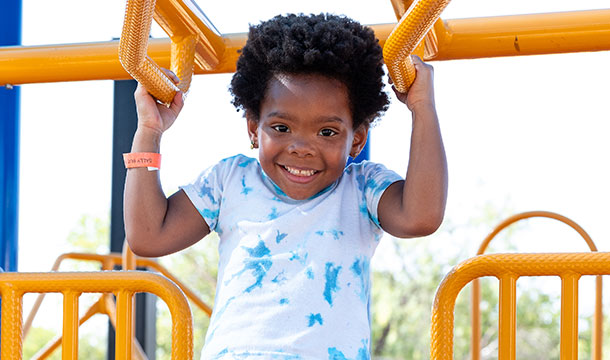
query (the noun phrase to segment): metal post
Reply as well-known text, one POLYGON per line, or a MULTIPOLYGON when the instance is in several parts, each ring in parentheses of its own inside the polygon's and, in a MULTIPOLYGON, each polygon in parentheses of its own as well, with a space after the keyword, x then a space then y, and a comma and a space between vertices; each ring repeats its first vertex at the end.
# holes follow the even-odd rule
MULTIPOLYGON (((18 249, 18 205, 19 183, 19 158, 20 128, 19 117, 20 89, 9 84, 0 84, 0 268, 6 271, 17 271, 18 249)), ((21 0, 3 0, 2 10, 0 12, 0 46, 21 45, 21 23, 22 5, 21 0)))

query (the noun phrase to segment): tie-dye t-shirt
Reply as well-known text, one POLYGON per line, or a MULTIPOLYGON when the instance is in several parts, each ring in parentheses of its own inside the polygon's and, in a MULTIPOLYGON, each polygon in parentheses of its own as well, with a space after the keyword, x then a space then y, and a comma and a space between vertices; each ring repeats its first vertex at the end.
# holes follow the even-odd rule
POLYGON ((399 175, 378 164, 367 162, 349 165, 340 179, 317 195, 307 200, 294 200, 288 197, 265 175, 256 159, 238 155, 224 160, 202 173, 193 184, 182 187, 210 228, 220 234, 217 290, 214 309, 201 359, 210 360, 244 359, 361 360, 370 359, 370 260, 382 234, 377 218, 377 205, 384 190, 392 183, 401 179, 399 175))

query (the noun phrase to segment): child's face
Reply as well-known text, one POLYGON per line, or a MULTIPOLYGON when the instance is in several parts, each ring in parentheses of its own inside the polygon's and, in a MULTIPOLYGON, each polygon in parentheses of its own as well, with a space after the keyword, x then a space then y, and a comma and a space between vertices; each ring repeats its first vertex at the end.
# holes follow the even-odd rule
POLYGON ((310 198, 331 184, 342 175, 348 155, 358 153, 365 144, 368 130, 364 125, 354 130, 347 89, 340 81, 319 75, 290 75, 282 74, 271 79, 260 109, 260 117, 258 121, 247 114, 248 130, 252 141, 259 146, 259 160, 264 171, 289 197, 300 200, 310 198))

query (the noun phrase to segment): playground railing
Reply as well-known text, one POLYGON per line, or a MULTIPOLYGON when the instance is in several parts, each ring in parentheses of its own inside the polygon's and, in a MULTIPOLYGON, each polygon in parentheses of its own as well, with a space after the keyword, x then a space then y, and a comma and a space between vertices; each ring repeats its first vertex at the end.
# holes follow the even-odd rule
MULTIPOLYGON (((567 225, 577 232, 582 238, 592 252, 598 251, 597 247, 587 232, 579 225, 574 221, 562 215, 553 212, 545 211, 530 211, 516 214, 506 219, 497 225, 486 237, 481 243, 476 255, 482 255, 486 250, 491 241, 503 230, 511 225, 520 221, 532 218, 546 218, 558 221, 567 225)), ((471 295, 471 303, 472 307, 471 316, 472 332, 471 339, 471 360, 480 360, 481 323, 479 306, 481 295, 480 284, 478 279, 472 280, 471 295)), ((596 276, 596 292, 592 339, 592 360, 602 360, 602 322, 603 318, 602 301, 602 295, 603 281, 602 276, 596 276)))
POLYGON ((433 305, 431 332, 431 360, 444 360, 453 359, 453 342, 454 308, 457 296, 464 286, 473 280, 482 277, 493 276, 499 279, 499 340, 498 360, 514 360, 516 345, 516 282, 520 276, 559 276, 562 282, 561 301, 560 358, 564 360, 578 360, 578 281, 582 275, 610 275, 610 252, 596 252, 592 253, 548 253, 526 254, 493 254, 476 256, 461 263, 448 273, 438 288, 433 305))
POLYGON ((193 332, 192 315, 186 298, 177 286, 165 277, 147 272, 135 271, 86 272, 24 273, 0 273, 0 293, 2 297, 2 311, 0 357, 4 359, 22 359, 22 304, 24 293, 63 293, 63 326, 62 359, 78 359, 78 306, 79 298, 82 293, 113 293, 116 297, 116 337, 115 358, 120 360, 133 358, 133 303, 135 292, 148 292, 156 295, 168 305, 172 320, 172 334, 171 359, 193 359, 193 332))
MULTIPOLYGON (((164 267, 153 259, 137 257, 130 250, 125 254, 116 253, 104 254, 80 253, 76 252, 66 253, 59 256, 52 267, 51 271, 58 271, 62 262, 66 260, 89 261, 100 263, 102 271, 114 270, 118 266, 124 265, 123 270, 144 269, 156 271, 169 279, 178 286, 190 301, 210 317, 212 310, 199 296, 164 267), (131 266, 124 264, 128 258, 135 263, 131 266)), ((89 308, 82 316, 79 321, 80 326, 96 314, 103 314, 107 315, 112 324, 116 329, 116 307, 114 299, 108 294, 102 294, 98 300, 93 304, 89 308)), ((23 326, 23 338, 25 339, 45 297, 45 293, 41 292, 36 299, 23 326)), ((47 359, 62 343, 62 335, 53 339, 36 354, 33 359, 47 359)), ((136 340, 134 344, 135 351, 134 356, 135 359, 146 359, 146 356, 136 340)))

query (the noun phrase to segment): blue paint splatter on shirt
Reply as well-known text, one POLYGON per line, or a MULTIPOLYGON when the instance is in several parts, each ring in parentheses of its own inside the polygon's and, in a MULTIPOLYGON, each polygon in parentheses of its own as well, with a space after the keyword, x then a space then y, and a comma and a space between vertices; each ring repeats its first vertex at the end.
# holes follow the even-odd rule
POLYGON ((208 219, 215 219, 217 218, 219 214, 219 210, 202 209, 200 212, 201 216, 208 219))
POLYGON ((284 283, 287 279, 285 275, 284 274, 285 271, 283 270, 271 281, 274 283, 280 284, 284 283))
POLYGON ((348 360, 342 352, 333 347, 328 349, 329 359, 330 360, 348 360))
POLYGON ((314 279, 314 274, 313 270, 311 266, 309 266, 306 270, 306 275, 308 279, 314 279))
POLYGON ((256 159, 253 158, 243 158, 243 162, 242 160, 238 165, 240 167, 244 168, 246 167, 256 159))
POLYGON ((282 298, 281 300, 280 298, 280 302, 279 300, 280 305, 286 305, 290 303, 288 298, 282 298))
POLYGON ((246 196, 253 190, 252 187, 250 187, 246 186, 246 184, 245 180, 246 176, 244 175, 241 180, 242 188, 241 194, 243 194, 246 196))
POLYGON ((360 286, 357 293, 361 301, 365 303, 369 300, 369 274, 370 262, 366 258, 362 257, 363 258, 356 258, 350 269, 355 276, 360 282, 360 286))
MULTIPOLYGON (((329 359, 330 360, 349 360, 344 354, 344 353, 333 347, 328 349, 329 359)), ((363 343, 363 347, 359 349, 356 357, 355 360, 370 360, 370 354, 368 348, 366 344, 367 342, 363 340, 362 343, 363 343)))
POLYGON ((289 234, 284 233, 280 233, 278 229, 276 236, 276 243, 280 244, 279 243, 289 234))
POLYGON ((334 264, 329 262, 330 263, 326 263, 326 270, 325 275, 326 279, 325 288, 323 294, 325 299, 331 307, 333 304, 332 293, 336 292, 340 289, 337 284, 337 278, 340 271, 342 267, 341 266, 335 267, 334 264))
POLYGON ((338 240, 340 236, 342 236, 344 235, 343 231, 342 231, 334 229, 332 230, 325 231, 319 230, 314 233, 320 236, 324 236, 324 234, 330 234, 336 240, 338 240))
POLYGON ((243 291, 249 293, 255 288, 262 287, 262 281, 271 267, 273 263, 269 258, 270 251, 262 240, 260 240, 256 247, 252 248, 242 246, 243 249, 247 251, 251 258, 245 258, 244 263, 244 268, 240 271, 234 274, 230 279, 224 283, 227 284, 236 277, 238 277, 246 271, 252 271, 252 276, 256 279, 253 284, 243 291))
POLYGON ((199 197, 202 197, 207 196, 210 200, 212 204, 217 204, 217 202, 212 194, 213 188, 211 187, 206 186, 208 183, 208 181, 206 180, 204 185, 199 189, 199 197))
POLYGON ((276 207, 272 207, 271 212, 268 216, 269 221, 270 220, 273 220, 277 218, 279 215, 276 207))
POLYGON ((308 327, 310 327, 314 326, 316 322, 320 324, 318 325, 323 325, 323 321, 322 317, 320 313, 315 314, 311 313, 308 317, 309 322, 308 323, 308 327))

